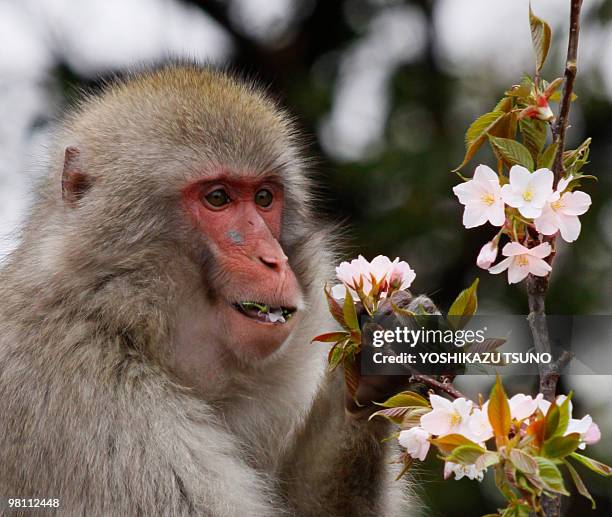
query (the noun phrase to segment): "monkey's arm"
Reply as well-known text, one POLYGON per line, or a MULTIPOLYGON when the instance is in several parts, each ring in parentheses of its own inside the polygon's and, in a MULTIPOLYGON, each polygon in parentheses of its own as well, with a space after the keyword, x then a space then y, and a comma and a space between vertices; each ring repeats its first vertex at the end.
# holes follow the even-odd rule
POLYGON ((368 422, 367 415, 349 414, 345 408, 345 391, 340 368, 327 376, 285 467, 285 476, 288 498, 295 505, 298 516, 383 516, 408 515, 405 508, 407 500, 405 486, 401 481, 394 481, 397 473, 396 465, 390 465, 393 454, 390 444, 380 442, 393 431, 384 419, 378 417, 368 422))

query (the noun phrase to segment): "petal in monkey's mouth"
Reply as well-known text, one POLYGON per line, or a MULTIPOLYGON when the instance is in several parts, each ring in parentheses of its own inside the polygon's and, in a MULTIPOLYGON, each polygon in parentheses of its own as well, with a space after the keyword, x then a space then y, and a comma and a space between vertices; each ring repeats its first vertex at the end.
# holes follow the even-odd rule
POLYGON ((285 324, 295 313, 296 309, 294 308, 280 307, 273 307, 260 302, 248 301, 241 301, 233 304, 234 308, 249 318, 265 323, 285 324))

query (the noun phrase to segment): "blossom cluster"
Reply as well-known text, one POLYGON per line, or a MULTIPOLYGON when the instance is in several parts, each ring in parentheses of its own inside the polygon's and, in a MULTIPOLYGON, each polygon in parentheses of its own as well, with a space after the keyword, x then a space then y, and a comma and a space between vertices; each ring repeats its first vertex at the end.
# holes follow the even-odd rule
POLYGON ((529 274, 545 277, 551 269, 545 258, 553 252, 549 243, 542 242, 535 246, 528 245, 528 231, 523 237, 523 243, 518 242, 517 225, 533 229, 543 236, 559 235, 567 242, 573 242, 578 238, 581 228, 579 216, 587 212, 591 204, 591 197, 584 192, 572 190, 571 184, 574 179, 571 175, 560 180, 553 190, 554 173, 545 167, 532 172, 520 165, 512 165, 507 179, 499 175, 486 165, 479 165, 476 169, 473 178, 452 188, 455 194, 464 206, 463 223, 466 228, 481 226, 487 222, 502 229, 490 242, 482 247, 477 259, 478 266, 494 274, 508 270, 508 283, 518 283, 529 274), (513 240, 503 247, 502 254, 505 258, 496 265, 492 266, 497 258, 500 236, 505 233, 513 240), (506 184, 500 185, 501 178, 506 184))
POLYGON ((379 255, 370 262, 360 255, 359 257, 349 262, 342 262, 336 269, 337 278, 342 283, 332 287, 332 296, 337 299, 344 299, 348 291, 354 299, 360 298, 366 306, 386 297, 395 291, 409 288, 417 275, 408 263, 397 258, 392 261, 387 256, 379 255), (370 303, 366 301, 369 297, 370 303))
MULTIPOLYGON (((433 440, 452 435, 460 435, 486 450, 485 443, 495 435, 489 416, 489 400, 480 407, 463 397, 451 401, 433 393, 429 398, 431 410, 421 416, 419 425, 400 431, 399 442, 406 450, 409 456, 422 461, 426 458, 433 440)), ((528 395, 518 394, 508 400, 512 425, 511 435, 524 437, 529 433, 531 424, 545 416, 551 408, 551 403, 543 399, 543 395, 539 394, 534 398, 528 395)), ((576 432, 580 438, 578 448, 582 449, 600 440, 601 436, 600 429, 589 414, 580 419, 573 419, 571 401, 568 401, 569 411, 569 419, 563 437, 576 432)), ((465 477, 481 481, 488 466, 477 462, 470 464, 445 461, 444 478, 447 479, 453 472, 456 480, 465 477)), ((559 406, 566 400, 566 396, 560 395, 555 402, 559 406)))

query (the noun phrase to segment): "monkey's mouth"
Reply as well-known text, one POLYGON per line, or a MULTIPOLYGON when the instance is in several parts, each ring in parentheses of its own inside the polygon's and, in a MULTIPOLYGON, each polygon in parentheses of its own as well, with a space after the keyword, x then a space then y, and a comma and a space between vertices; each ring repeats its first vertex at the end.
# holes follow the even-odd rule
POLYGON ((246 301, 241 301, 233 304, 233 306, 237 311, 250 318, 263 323, 283 324, 290 320, 297 310, 296 308, 282 307, 274 307, 260 302, 246 301))

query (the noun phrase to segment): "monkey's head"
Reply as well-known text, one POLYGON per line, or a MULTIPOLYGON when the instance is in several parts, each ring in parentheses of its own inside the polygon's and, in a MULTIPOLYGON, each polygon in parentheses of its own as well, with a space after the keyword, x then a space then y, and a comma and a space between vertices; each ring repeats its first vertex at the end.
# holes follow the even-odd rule
POLYGON ((86 99, 66 122, 56 145, 63 159, 46 192, 54 208, 40 209, 29 225, 51 227, 63 237, 59 241, 39 232, 42 260, 51 272, 70 271, 58 288, 79 299, 84 311, 90 306, 118 320, 127 330, 145 327, 163 329, 175 349, 156 351, 168 355, 178 371, 198 375, 231 357, 243 363, 258 362, 276 352, 293 333, 327 273, 326 260, 320 250, 308 203, 309 195, 300 148, 291 119, 258 89, 216 72, 191 66, 163 68, 113 85, 100 95, 86 99))

